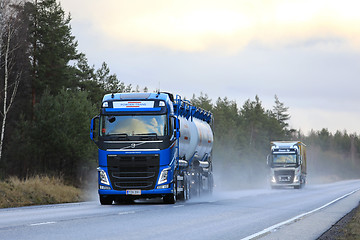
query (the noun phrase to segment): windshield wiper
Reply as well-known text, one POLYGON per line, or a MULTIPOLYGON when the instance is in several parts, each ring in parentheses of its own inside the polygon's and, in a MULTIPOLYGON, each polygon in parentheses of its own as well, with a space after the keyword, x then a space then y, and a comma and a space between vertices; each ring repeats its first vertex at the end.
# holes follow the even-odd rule
POLYGON ((273 166, 279 167, 282 166, 292 167, 296 165, 296 163, 273 163, 273 166))
POLYGON ((139 134, 135 134, 133 135, 140 136, 158 136, 157 133, 143 133, 139 134))
POLYGON ((109 137, 111 139, 117 139, 115 140, 122 139, 126 139, 128 138, 128 134, 124 133, 120 133, 122 134, 110 134, 106 136, 109 137))
POLYGON ((141 134, 135 134, 135 136, 139 136, 141 140, 152 140, 156 139, 154 140, 158 139, 158 137, 157 133, 143 133, 141 134))
POLYGON ((124 133, 120 133, 118 134, 110 134, 107 136, 121 136, 128 137, 128 134, 124 133))

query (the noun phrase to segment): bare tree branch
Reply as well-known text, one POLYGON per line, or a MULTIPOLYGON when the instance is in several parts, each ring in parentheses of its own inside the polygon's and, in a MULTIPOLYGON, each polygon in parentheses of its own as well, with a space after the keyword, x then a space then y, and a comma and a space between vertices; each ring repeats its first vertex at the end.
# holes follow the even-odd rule
POLYGON ((3 108, 0 112, 2 117, 0 137, 0 161, 1 161, 3 149, 6 123, 8 113, 12 106, 16 95, 20 80, 21 76, 21 72, 13 73, 12 71, 15 64, 14 55, 15 51, 19 48, 19 43, 15 44, 12 44, 12 41, 17 33, 18 29, 14 23, 16 16, 16 11, 10 6, 15 2, 11 0, 0 0, 0 60, 3 59, 4 63, 0 65, 4 72, 4 75, 2 80, 4 85, 3 96, 3 108), (8 83, 11 79, 14 83, 8 83), (12 80, 10 76, 15 76, 12 80), (12 95, 9 100, 8 95, 12 95))

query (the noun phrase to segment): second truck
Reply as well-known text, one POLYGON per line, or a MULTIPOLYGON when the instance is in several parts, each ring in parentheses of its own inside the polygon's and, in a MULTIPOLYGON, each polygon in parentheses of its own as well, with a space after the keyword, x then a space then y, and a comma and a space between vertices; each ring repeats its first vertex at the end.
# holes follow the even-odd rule
POLYGON ((271 151, 267 158, 267 163, 270 169, 270 183, 272 188, 285 187, 293 187, 298 189, 304 186, 306 182, 306 145, 299 141, 272 141, 271 144, 271 151))

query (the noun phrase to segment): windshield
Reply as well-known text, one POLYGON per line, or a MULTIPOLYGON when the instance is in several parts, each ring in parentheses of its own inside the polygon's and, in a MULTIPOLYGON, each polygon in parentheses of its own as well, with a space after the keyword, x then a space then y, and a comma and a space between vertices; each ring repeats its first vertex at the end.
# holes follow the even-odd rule
POLYGON ((273 157, 273 163, 278 164, 296 164, 296 155, 294 154, 289 154, 291 155, 285 154, 274 154, 273 157))
POLYGON ((101 117, 101 136, 119 135, 123 134, 128 136, 143 135, 152 135, 163 136, 168 133, 166 132, 167 126, 166 115, 138 115, 124 116, 109 115, 101 117))

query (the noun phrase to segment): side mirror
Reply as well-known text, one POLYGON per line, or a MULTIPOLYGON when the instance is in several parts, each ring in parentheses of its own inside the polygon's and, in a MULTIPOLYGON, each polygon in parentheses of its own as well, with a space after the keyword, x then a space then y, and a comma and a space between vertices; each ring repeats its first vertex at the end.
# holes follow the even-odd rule
POLYGON ((174 117, 173 120, 174 118, 174 126, 173 137, 175 137, 177 139, 181 138, 180 137, 180 120, 178 118, 174 117))
POLYGON ((99 133, 99 116, 94 117, 91 121, 90 128, 90 139, 96 143, 97 145, 99 133))
POLYGON ((178 118, 174 118, 174 128, 177 130, 179 130, 180 126, 180 120, 178 118))
POLYGON ((179 139, 180 137, 180 119, 176 118, 175 120, 176 122, 176 126, 175 124, 176 128, 176 138, 179 139))
POLYGON ((176 129, 174 129, 171 135, 170 140, 171 142, 175 140, 176 138, 176 129))

